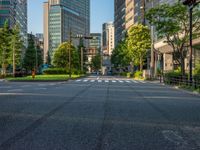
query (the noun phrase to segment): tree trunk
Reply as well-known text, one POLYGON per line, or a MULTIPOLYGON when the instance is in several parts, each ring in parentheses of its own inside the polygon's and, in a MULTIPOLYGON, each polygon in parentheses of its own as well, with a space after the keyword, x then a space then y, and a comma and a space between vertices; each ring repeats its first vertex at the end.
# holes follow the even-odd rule
POLYGON ((183 54, 181 54, 181 72, 183 78, 185 75, 185 60, 183 54))
POLYGON ((2 73, 3 77, 6 77, 6 65, 3 61, 2 68, 2 73))
POLYGON ((142 71, 143 67, 143 60, 141 56, 140 58, 140 71, 142 71))
POLYGON ((13 77, 15 77, 16 64, 15 61, 15 48, 13 46, 13 77))

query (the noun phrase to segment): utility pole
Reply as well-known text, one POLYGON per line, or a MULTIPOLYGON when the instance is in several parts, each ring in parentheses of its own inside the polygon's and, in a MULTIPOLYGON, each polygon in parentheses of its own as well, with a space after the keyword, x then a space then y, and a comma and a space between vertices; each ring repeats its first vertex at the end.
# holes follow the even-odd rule
POLYGON ((193 43, 192 39, 193 35, 192 37, 193 23, 192 25, 193 21, 192 23, 193 17, 193 9, 199 2, 200 4, 200 0, 181 0, 183 4, 183 5, 187 5, 189 9, 189 29, 190 33, 189 42, 189 56, 190 54, 189 59, 189 81, 191 85, 193 80, 192 74, 193 64, 192 66, 193 62, 193 56, 192 58, 193 52, 193 47, 192 49, 193 43))
POLYGON ((69 61, 69 78, 71 78, 71 52, 72 38, 72 32, 70 27, 70 33, 69 40, 70 44, 69 49, 69 59, 68 57, 69 61))
MULTIPOLYGON (((154 71, 155 73, 154 68, 154 27, 155 26, 151 25, 151 54, 150 58, 151 56, 150 69, 150 78, 154 78, 154 71)), ((151 6, 153 9, 154 5, 154 1, 152 0, 151 2, 151 6)))
POLYGON ((81 46, 81 70, 83 73, 83 46, 81 46))

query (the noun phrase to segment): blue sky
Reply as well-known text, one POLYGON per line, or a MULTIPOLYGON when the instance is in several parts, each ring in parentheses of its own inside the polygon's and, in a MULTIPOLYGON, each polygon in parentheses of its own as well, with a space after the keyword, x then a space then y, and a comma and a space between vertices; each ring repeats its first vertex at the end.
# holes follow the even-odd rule
MULTIPOLYGON (((114 0, 91 0, 91 32, 100 32, 101 34, 102 24, 103 23, 109 21, 113 21, 114 15, 114 0)), ((43 31, 43 2, 48 1, 46 0, 28 0, 28 31, 34 33, 42 33, 43 31)))

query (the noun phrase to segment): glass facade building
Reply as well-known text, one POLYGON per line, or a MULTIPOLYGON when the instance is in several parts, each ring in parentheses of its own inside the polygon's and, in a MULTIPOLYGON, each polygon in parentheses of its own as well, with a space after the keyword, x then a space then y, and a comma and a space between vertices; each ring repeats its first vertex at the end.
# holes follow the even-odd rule
POLYGON ((115 45, 125 37, 125 22, 126 6, 126 0, 115 0, 114 3, 114 19, 115 35, 115 45))
POLYGON ((94 53, 98 54, 96 53, 100 54, 101 52, 101 33, 92 33, 89 35, 93 37, 93 39, 89 40, 89 47, 93 49, 95 49, 96 52, 94 53))
MULTIPOLYGON (((90 31, 90 0, 78 0, 80 1, 74 0, 49 0, 48 2, 43 5, 47 6, 43 8, 48 9, 43 13, 47 13, 49 14, 44 14, 44 24, 45 24, 44 28, 48 28, 48 30, 45 29, 44 32, 48 32, 49 33, 44 33, 44 38, 45 46, 44 48, 47 56, 47 51, 52 58, 54 51, 61 43, 66 41, 70 39, 70 31, 72 34, 72 36, 76 36, 77 34, 81 34, 87 36, 89 35, 90 31)), ((74 45, 77 46, 80 42, 76 39, 72 39, 74 45)), ((85 43, 85 46, 88 46, 88 43, 85 43)))
POLYGON ((26 44, 27 42, 27 0, 0 0, 0 27, 4 27, 3 26, 6 20, 8 21, 10 27, 12 27, 16 24, 18 24, 20 28, 22 37, 25 45, 28 45, 26 44))

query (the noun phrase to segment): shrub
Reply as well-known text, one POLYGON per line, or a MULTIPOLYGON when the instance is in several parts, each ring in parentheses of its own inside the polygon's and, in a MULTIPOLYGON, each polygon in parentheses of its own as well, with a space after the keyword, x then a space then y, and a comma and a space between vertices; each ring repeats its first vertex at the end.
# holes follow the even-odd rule
POLYGON ((200 81, 200 64, 199 64, 195 67, 194 74, 194 78, 196 81, 200 81))
POLYGON ((143 72, 141 71, 137 71, 134 73, 134 77, 137 78, 142 78, 143 72))
POLYGON ((127 72, 122 72, 121 71, 120 76, 127 76, 127 72))
POLYGON ((43 73, 48 75, 59 74, 67 74, 68 73, 66 69, 62 68, 49 68, 45 70, 44 69, 43 73))
POLYGON ((167 73, 164 74, 164 79, 165 81, 163 82, 170 84, 174 83, 179 84, 179 82, 182 82, 182 80, 185 81, 188 79, 188 75, 186 74, 183 78, 181 71, 179 70, 174 70, 176 71, 171 71, 167 73))

